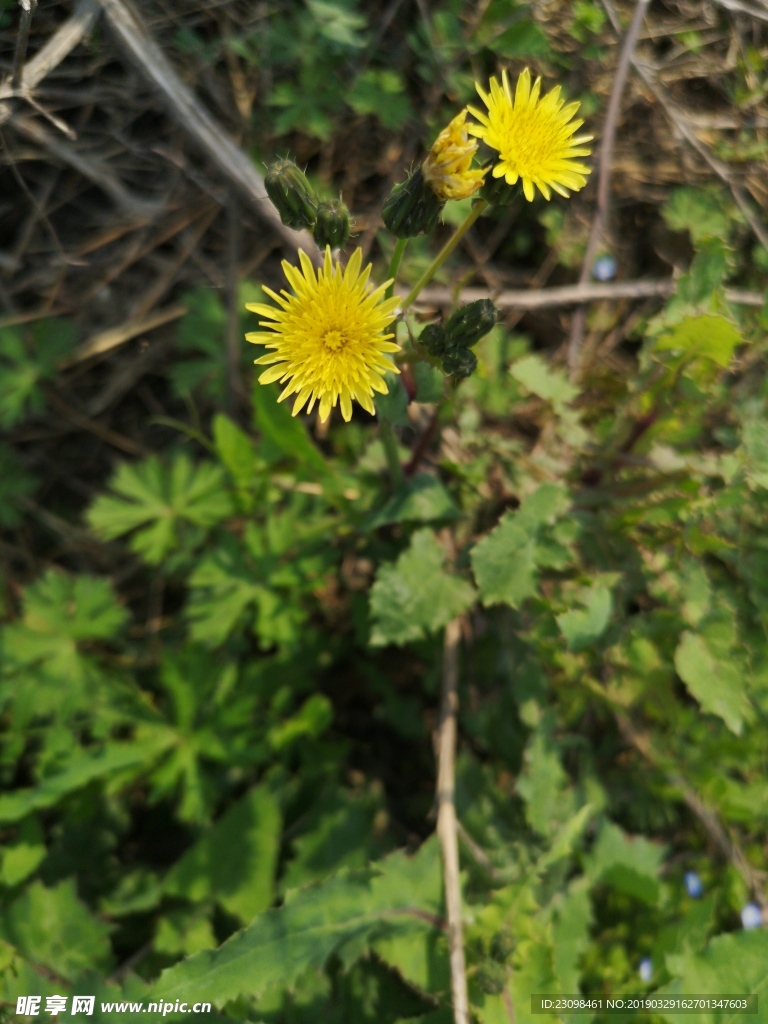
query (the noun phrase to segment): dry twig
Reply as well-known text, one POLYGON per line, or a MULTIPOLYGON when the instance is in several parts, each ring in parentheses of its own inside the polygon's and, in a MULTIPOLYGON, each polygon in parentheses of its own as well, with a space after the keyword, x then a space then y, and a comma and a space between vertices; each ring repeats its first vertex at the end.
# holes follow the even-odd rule
POLYGON ((448 934, 453 1011, 455 1024, 470 1024, 468 997, 462 928, 462 910, 459 872, 457 822, 455 808, 455 763, 458 705, 458 659, 462 620, 456 618, 447 625, 445 632, 440 722, 437 739, 438 764, 437 797, 438 810, 437 831, 442 851, 448 934))

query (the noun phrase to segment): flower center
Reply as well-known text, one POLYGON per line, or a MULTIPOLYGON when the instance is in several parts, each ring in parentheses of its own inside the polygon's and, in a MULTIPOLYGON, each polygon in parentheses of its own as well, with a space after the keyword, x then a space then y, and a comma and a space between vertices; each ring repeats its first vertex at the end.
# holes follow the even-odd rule
POLYGON ((342 349, 347 345, 348 339, 346 335, 343 331, 336 329, 331 329, 326 332, 323 338, 324 346, 331 352, 336 352, 342 349))

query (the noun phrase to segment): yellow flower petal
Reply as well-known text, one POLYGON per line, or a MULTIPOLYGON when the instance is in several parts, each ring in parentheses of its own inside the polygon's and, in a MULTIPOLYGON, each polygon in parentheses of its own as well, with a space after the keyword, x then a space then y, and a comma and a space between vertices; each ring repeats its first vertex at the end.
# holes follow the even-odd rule
POLYGON ((479 144, 469 138, 466 122, 467 111, 465 107, 438 136, 422 166, 422 174, 425 182, 441 201, 464 199, 474 194, 483 184, 485 173, 483 169, 470 167, 479 144))
POLYGON ((504 178, 511 186, 521 179, 525 198, 532 202, 537 188, 547 200, 553 190, 565 196, 584 187, 591 169, 574 158, 591 155, 591 150, 583 148, 583 144, 592 141, 592 135, 574 135, 583 124, 582 120, 572 120, 580 105, 576 102, 565 105, 558 86, 540 98, 541 78, 531 86, 530 71, 526 68, 518 78, 513 99, 506 72, 502 71, 502 86, 492 77, 487 94, 476 82, 476 89, 487 108, 487 114, 468 108, 480 124, 466 126, 468 133, 482 140, 498 153, 498 161, 492 169, 493 178, 504 178))
POLYGON ((394 321, 399 297, 385 298, 386 284, 372 290, 368 285, 371 265, 361 271, 362 251, 357 248, 344 269, 332 260, 331 251, 327 246, 322 268, 316 271, 307 255, 299 249, 300 268, 283 261, 283 269, 294 294, 282 291, 283 298, 266 288, 262 289, 283 308, 251 304, 251 311, 271 319, 259 323, 269 330, 247 333, 246 339, 272 350, 254 361, 269 367, 259 377, 259 383, 267 384, 278 380, 286 385, 279 397, 279 402, 296 393, 291 414, 296 415, 306 406, 309 413, 318 401, 321 420, 327 420, 332 408, 339 403, 344 421, 351 420, 354 399, 372 415, 375 411, 371 397, 374 391, 388 392, 381 373, 399 372, 386 355, 400 350, 387 328, 394 321))

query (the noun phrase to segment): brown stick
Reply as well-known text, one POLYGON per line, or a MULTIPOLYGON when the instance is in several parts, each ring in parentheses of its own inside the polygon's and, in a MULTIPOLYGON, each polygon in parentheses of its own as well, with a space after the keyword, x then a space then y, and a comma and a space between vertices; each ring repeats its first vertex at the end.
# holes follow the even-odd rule
POLYGON ((12 85, 14 89, 18 89, 21 83, 24 61, 25 61, 32 21, 37 5, 37 0, 20 0, 22 13, 14 58, 12 77, 12 85))
MULTIPOLYGON (((605 231, 608 215, 611 163, 621 103, 628 75, 642 22, 649 0, 637 0, 631 22, 625 38, 611 92, 604 128, 600 154, 597 205, 579 279, 580 284, 586 284, 589 280, 592 263, 601 239, 605 231)), ((568 346, 568 363, 570 378, 574 380, 578 379, 580 354, 583 341, 586 316, 586 310, 582 307, 573 315, 568 346)))
MULTIPOLYGON (((493 297, 494 304, 502 309, 533 310, 586 303, 601 300, 611 301, 624 298, 640 299, 658 297, 663 298, 674 293, 675 283, 672 278, 659 280, 644 280, 609 283, 593 283, 561 286, 543 289, 521 290, 506 290, 493 297)), ((443 287, 430 287, 421 292, 418 305, 423 306, 449 307, 457 302, 454 290, 443 287)), ((726 289, 725 294, 728 301, 736 304, 760 307, 765 303, 765 296, 759 293, 735 289, 726 289)), ((488 297, 488 288, 463 288, 458 298, 463 302, 469 302, 488 297)))
POLYGON ((438 763, 437 796, 438 809, 437 832, 442 851, 448 934, 454 1024, 470 1024, 469 1007, 462 930, 462 912, 458 852, 457 823, 455 808, 455 763, 458 704, 458 651, 461 632, 461 620, 457 617, 447 625, 445 632, 441 711, 437 741, 438 763))
POLYGON ((223 130, 182 81, 165 55, 153 39, 137 11, 125 0, 99 0, 114 35, 126 55, 143 76, 156 88, 170 114, 193 142, 237 189, 261 219, 269 224, 292 253, 300 246, 314 259, 320 260, 317 247, 308 232, 298 232, 283 225, 275 208, 266 196, 263 179, 246 155, 223 130))

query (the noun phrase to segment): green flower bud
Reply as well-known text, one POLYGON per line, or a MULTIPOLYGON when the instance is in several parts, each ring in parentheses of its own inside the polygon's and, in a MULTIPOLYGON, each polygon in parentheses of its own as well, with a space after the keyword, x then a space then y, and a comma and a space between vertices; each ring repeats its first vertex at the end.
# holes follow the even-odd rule
POLYGON ((459 380, 468 377, 473 373, 477 366, 477 359, 474 353, 470 349, 464 348, 456 348, 445 353, 442 358, 442 366, 443 370, 446 374, 459 380))
POLYGON ((454 312, 445 324, 444 329, 449 341, 449 345, 469 348, 475 344, 490 331, 497 322, 498 311, 490 299, 482 299, 468 304, 454 312))
POLYGON ((494 178, 489 172, 484 183, 479 192, 479 196, 486 200, 490 205, 501 207, 506 207, 510 205, 519 194, 520 190, 519 186, 511 186, 507 184, 504 178, 494 178))
POLYGON ((286 226, 299 229, 312 227, 315 222, 318 199, 306 176, 292 161, 286 159, 277 161, 269 167, 265 177, 265 187, 268 195, 278 211, 281 220, 286 226))
POLYGON ((491 942, 490 949, 490 956, 496 961, 500 963, 505 963, 515 950, 516 943, 514 938, 509 931, 503 931, 495 934, 491 942))
POLYGON ((506 970, 502 964, 490 960, 486 960, 479 964, 476 973, 476 977, 478 985, 483 993, 490 995, 497 995, 503 992, 506 984, 506 970))
POLYGON ((411 237, 434 230, 444 204, 424 181, 421 168, 416 168, 405 181, 394 186, 382 209, 382 216, 387 229, 399 238, 411 237))
POLYGON ((443 329, 438 323, 431 323, 426 326, 420 335, 418 340, 426 349, 432 355, 438 357, 443 356, 448 350, 448 342, 443 329))
POLYGON ((313 238, 322 251, 328 244, 332 249, 341 248, 346 244, 350 233, 350 217, 348 209, 340 199, 336 200, 322 201, 318 204, 316 214, 317 219, 313 231, 313 238))

